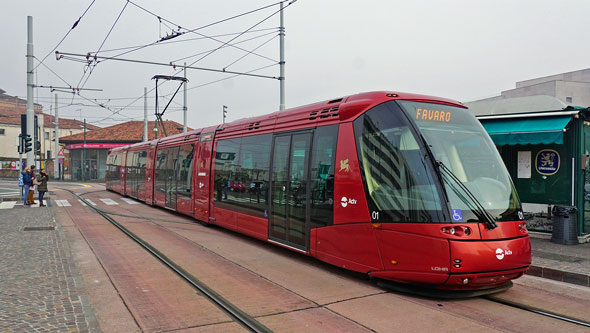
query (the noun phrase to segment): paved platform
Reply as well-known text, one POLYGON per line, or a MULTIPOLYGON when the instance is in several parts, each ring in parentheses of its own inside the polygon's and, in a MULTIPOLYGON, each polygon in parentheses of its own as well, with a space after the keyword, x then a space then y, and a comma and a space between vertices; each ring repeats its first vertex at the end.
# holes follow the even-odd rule
MULTIPOLYGON (((30 332, 53 331, 84 332, 100 332, 98 321, 90 302, 88 288, 84 283, 72 254, 72 241, 64 231, 63 222, 56 219, 56 211, 64 207, 85 206, 82 201, 50 198, 47 203, 49 207, 23 207, 21 202, 9 202, 5 201, 0 204, 0 281, 0 332, 30 332)), ((531 240, 533 252, 533 262, 528 274, 588 287, 590 287, 590 243, 566 246, 552 243, 547 239, 533 237, 531 240)), ((92 201, 89 204, 106 209, 116 206, 138 205, 136 201, 118 197, 114 199, 100 199, 92 201)))
POLYGON ((532 265, 527 274, 574 284, 590 287, 590 243, 579 244, 575 245, 564 245, 552 243, 549 239, 537 238, 533 236, 531 240, 533 255, 532 265))
POLYGON ((72 256, 69 241, 60 224, 56 221, 54 209, 46 207, 21 207, 0 210, 0 332, 100 332, 99 328, 83 283, 72 256))

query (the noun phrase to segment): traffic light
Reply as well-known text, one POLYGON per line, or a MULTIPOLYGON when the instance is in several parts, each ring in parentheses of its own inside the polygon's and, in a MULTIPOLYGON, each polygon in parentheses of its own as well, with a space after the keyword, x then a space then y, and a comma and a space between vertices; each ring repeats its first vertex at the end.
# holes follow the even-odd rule
POLYGON ((21 134, 19 134, 19 142, 17 148, 17 152, 20 154, 24 153, 23 152, 23 135, 21 134))
POLYGON ((35 155, 39 155, 40 157, 41 153, 41 145, 40 141, 35 141, 35 155))
POLYGON ((23 138, 24 146, 24 151, 22 152, 26 153, 32 150, 32 139, 30 135, 26 134, 23 138))
POLYGON ((225 123, 225 120, 227 112, 227 106, 223 105, 223 123, 225 123))

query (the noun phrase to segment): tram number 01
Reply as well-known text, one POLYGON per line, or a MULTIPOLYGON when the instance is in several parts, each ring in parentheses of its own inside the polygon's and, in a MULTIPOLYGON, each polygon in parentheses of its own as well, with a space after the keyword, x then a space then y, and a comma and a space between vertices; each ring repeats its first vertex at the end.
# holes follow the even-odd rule
POLYGON ((379 212, 377 211, 372 211, 371 216, 373 221, 374 220, 379 220, 379 212))

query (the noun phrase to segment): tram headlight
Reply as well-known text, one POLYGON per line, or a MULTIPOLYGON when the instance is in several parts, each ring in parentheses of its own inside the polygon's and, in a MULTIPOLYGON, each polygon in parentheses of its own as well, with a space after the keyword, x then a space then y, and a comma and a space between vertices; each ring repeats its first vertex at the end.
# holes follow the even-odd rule
POLYGON ((455 235, 455 231, 456 232, 454 227, 452 227, 449 229, 449 233, 452 235, 455 235))
POLYGON ((464 227, 464 233, 466 236, 470 236, 471 234, 471 229, 468 227, 464 227))

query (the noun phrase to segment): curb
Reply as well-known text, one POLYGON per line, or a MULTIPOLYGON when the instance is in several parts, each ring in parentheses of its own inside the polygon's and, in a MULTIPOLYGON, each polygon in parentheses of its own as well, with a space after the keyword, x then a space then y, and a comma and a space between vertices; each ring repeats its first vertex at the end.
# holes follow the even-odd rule
POLYGON ((544 267, 531 265, 525 274, 558 281, 587 287, 590 287, 590 275, 575 273, 553 269, 544 267))

